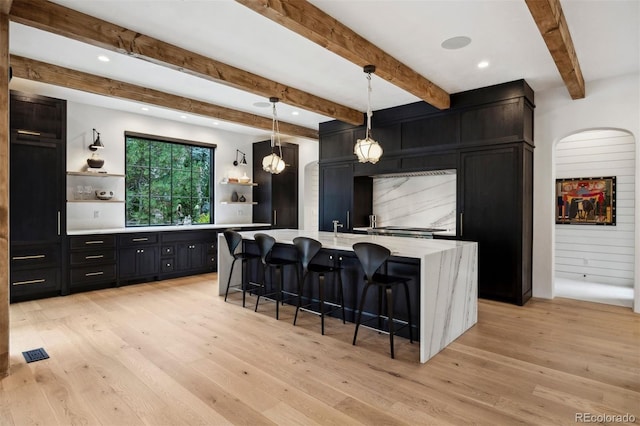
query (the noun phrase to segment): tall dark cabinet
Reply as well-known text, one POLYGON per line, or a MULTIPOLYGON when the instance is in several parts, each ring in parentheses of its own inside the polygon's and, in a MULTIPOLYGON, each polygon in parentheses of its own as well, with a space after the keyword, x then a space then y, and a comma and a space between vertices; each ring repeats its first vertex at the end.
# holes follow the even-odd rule
POLYGON ((393 173, 408 175, 425 171, 456 169, 457 183, 457 239, 478 242, 478 296, 523 305, 532 295, 533 177, 533 125, 534 93, 524 80, 511 82, 451 95, 451 109, 441 111, 423 102, 415 103, 374 112, 372 132, 384 148, 384 155, 377 164, 359 164, 352 152, 356 138, 365 131, 363 126, 356 127, 335 121, 320 124, 320 187, 319 230, 332 231, 332 220, 340 220, 349 232, 353 227, 368 226, 367 215, 372 212, 372 176, 393 173))
POLYGON ((66 101, 11 91, 10 100, 10 298, 12 302, 60 294, 64 260, 65 210, 66 116, 66 101))
POLYGON ((294 144, 282 143, 282 153, 286 166, 283 172, 274 175, 263 170, 262 159, 272 153, 270 140, 268 140, 253 144, 253 181, 258 184, 253 189, 253 201, 257 203, 253 208, 253 223, 270 223, 272 228, 285 229, 298 229, 298 146, 294 144))

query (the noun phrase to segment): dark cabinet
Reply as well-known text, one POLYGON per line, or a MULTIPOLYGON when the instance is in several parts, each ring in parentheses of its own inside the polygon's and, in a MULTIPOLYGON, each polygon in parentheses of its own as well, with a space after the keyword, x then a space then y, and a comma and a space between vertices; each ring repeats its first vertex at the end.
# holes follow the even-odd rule
POLYGON ((66 134, 66 102, 62 100, 11 92, 10 167, 10 298, 12 302, 60 294, 65 253, 63 245, 65 225, 65 198, 64 182, 66 134))
MULTIPOLYGON (((278 174, 271 174, 262 169, 262 159, 272 152, 270 141, 261 141, 253 144, 253 181, 258 184, 253 190, 253 201, 257 203, 253 208, 253 223, 270 223, 273 228, 281 228, 298 229, 298 146, 294 144, 282 144, 282 155, 286 165, 284 171, 278 174)), ((279 152, 276 147, 274 152, 279 152)))
POLYGON ((82 236, 73 236, 69 238, 69 289, 71 292, 103 288, 112 286, 117 283, 116 256, 116 239, 114 235, 84 235, 82 236))
POLYGON ((342 225, 338 232, 351 232, 354 227, 368 227, 368 217, 372 211, 372 178, 365 176, 354 176, 354 166, 352 162, 346 163, 322 165, 320 169, 320 193, 319 230, 324 231, 333 231, 333 221, 338 220, 342 225))
POLYGON ((124 280, 126 281, 147 278, 151 278, 159 274, 159 260, 158 233, 138 233, 136 234, 124 234, 118 236, 118 277, 120 281, 124 280))
POLYGON ((532 175, 533 157, 531 149, 526 144, 522 143, 506 147, 462 152, 460 158, 458 211, 459 209, 459 235, 462 239, 478 242, 478 276, 479 296, 506 301, 522 305, 531 297, 532 194, 532 175))
POLYGON ((210 272, 215 272, 217 265, 217 232, 212 230, 194 231, 183 231, 165 232, 161 233, 161 272, 163 276, 168 277, 210 272))

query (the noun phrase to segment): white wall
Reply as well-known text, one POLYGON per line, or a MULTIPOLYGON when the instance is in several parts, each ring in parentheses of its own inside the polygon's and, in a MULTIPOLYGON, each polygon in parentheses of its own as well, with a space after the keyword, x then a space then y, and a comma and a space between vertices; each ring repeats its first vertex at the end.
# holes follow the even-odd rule
MULTIPOLYGON (((553 298, 554 254, 554 209, 555 145, 560 139, 580 131, 595 129, 619 129, 631 132, 637 145, 640 134, 640 75, 636 73, 615 78, 587 83, 586 90, 586 99, 572 100, 564 87, 542 92, 536 92, 534 165, 534 214, 533 267, 533 297, 553 298)), ((640 313, 639 268, 636 268, 634 280, 635 292, 634 310, 640 313)), ((635 246, 640 247, 639 227, 635 227, 635 246)), ((636 149, 635 159, 637 171, 640 163, 639 153, 640 149, 636 149)), ((640 184, 635 186, 635 200, 639 199, 640 184)), ((639 209, 635 210, 635 223, 639 222, 639 209)), ((635 254, 635 263, 638 264, 638 250, 635 254)))
MULTIPOLYGON (((307 191, 307 179, 314 180, 313 176, 307 176, 305 169, 308 164, 317 163, 319 158, 319 142, 316 140, 312 140, 300 138, 287 138, 286 142, 299 144, 298 175, 298 202, 299 206, 298 221, 299 229, 313 230, 314 224, 307 219, 315 213, 317 219, 318 187, 313 191, 307 191)), ((317 230, 318 224, 316 219, 315 230, 317 230)))
POLYGON ((615 206, 616 226, 598 226, 567 224, 555 224, 555 276, 573 280, 633 287, 635 264, 634 237, 635 202, 635 144, 633 138, 629 133, 615 130, 596 130, 577 133, 561 140, 556 146, 556 178, 599 177, 616 176, 615 206))
MULTIPOLYGON (((252 205, 242 206, 235 205, 229 206, 219 203, 228 196, 219 184, 223 176, 239 175, 239 168, 232 165, 238 148, 247 154, 247 162, 251 164, 252 143, 256 139, 249 136, 173 121, 159 119, 140 114, 135 114, 71 102, 67 102, 67 171, 81 171, 86 165, 86 160, 91 154, 88 147, 92 140, 92 127, 100 132, 105 149, 100 150, 100 155, 105 161, 104 168, 110 173, 124 174, 124 132, 128 131, 203 142, 217 145, 215 152, 215 223, 250 223, 252 219, 252 205)), ((124 227, 124 204, 108 203, 69 203, 67 210, 67 226, 68 230, 124 227)), ((124 179, 110 178, 103 178, 68 178, 68 193, 78 184, 114 188, 119 199, 124 199, 124 179)), ((246 169, 248 176, 253 176, 250 165, 246 169)))

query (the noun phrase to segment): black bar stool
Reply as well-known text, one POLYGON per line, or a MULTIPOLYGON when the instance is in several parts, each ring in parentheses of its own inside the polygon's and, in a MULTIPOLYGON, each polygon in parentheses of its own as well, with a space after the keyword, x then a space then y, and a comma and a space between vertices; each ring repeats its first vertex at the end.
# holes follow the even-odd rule
POLYGON ((378 330, 384 332, 381 328, 381 322, 382 290, 386 291, 385 292, 387 304, 388 333, 390 337, 390 342, 391 358, 394 358, 394 341, 395 327, 394 322, 399 320, 393 318, 393 289, 402 283, 405 293, 407 306, 408 322, 401 326, 408 326, 409 330, 410 342, 413 343, 409 291, 407 283, 411 278, 403 277, 393 276, 377 272, 387 261, 391 253, 387 248, 373 243, 362 242, 353 245, 353 249, 360 262, 365 273, 365 283, 359 305, 356 321, 356 325, 353 340, 353 345, 355 345, 359 326, 361 323, 362 312, 368 290, 371 286, 375 286, 379 288, 378 299, 378 311, 377 316, 369 320, 378 320, 378 330))
POLYGON ((295 326, 297 319, 298 313, 300 309, 319 314, 321 318, 321 332, 324 336, 325 325, 324 316, 339 308, 342 312, 343 323, 345 323, 344 298, 341 274, 341 269, 339 266, 339 260, 331 258, 334 262, 333 266, 310 263, 323 246, 319 241, 306 237, 297 237, 293 239, 294 245, 298 251, 298 258, 302 267, 303 275, 298 290, 298 302, 294 318, 293 325, 295 326), (314 311, 308 308, 314 304, 312 303, 302 306, 302 298, 304 285, 309 274, 313 276, 318 275, 319 311, 314 311), (340 299, 340 304, 325 301, 325 274, 334 274, 337 280, 340 299), (329 311, 325 312, 325 304, 329 305, 334 308, 329 311))
POLYGON ((297 284, 299 288, 299 279, 297 265, 297 260, 291 260, 272 257, 272 250, 275 243, 275 239, 267 234, 258 233, 253 236, 259 248, 261 262, 263 266, 262 285, 263 294, 258 293, 255 308, 256 313, 261 296, 268 299, 273 298, 276 303, 276 319, 279 319, 279 309, 280 303, 285 303, 282 297, 283 291, 283 273, 284 267, 289 265, 293 266, 296 272, 297 284), (267 294, 266 281, 267 271, 269 272, 271 292, 267 294), (272 273, 274 269, 278 276, 276 280, 277 288, 274 292, 273 285, 274 282, 272 273))
POLYGON ((227 301, 227 297, 228 295, 235 263, 237 260, 241 260, 242 270, 242 274, 240 286, 242 293, 242 306, 245 307, 246 293, 248 291, 244 284, 244 272, 247 261, 260 258, 261 255, 243 252, 236 252, 236 250, 242 241, 242 237, 238 232, 231 230, 226 230, 223 232, 230 254, 234 257, 230 268, 228 281, 224 300, 227 301))

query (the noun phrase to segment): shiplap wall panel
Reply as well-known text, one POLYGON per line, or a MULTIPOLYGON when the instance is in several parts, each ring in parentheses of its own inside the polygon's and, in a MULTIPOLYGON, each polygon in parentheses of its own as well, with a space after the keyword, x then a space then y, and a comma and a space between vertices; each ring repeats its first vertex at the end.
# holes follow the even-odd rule
POLYGON ((616 226, 570 225, 555 225, 555 269, 557 277, 631 287, 634 279, 635 261, 634 235, 635 229, 635 145, 633 137, 627 133, 613 130, 583 132, 566 138, 559 142, 556 148, 556 178, 568 178, 616 176, 616 226))

